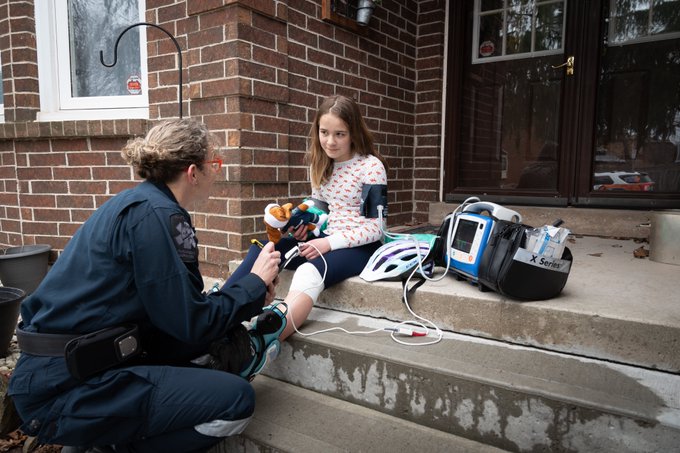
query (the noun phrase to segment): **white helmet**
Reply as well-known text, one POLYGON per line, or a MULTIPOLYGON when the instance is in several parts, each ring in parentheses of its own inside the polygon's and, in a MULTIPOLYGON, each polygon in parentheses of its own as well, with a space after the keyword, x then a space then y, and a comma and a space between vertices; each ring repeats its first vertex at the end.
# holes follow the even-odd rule
MULTIPOLYGON (((386 279, 398 279, 404 275, 413 271, 414 267, 418 266, 420 260, 424 260, 427 256, 430 250, 430 243, 418 240, 416 247, 416 241, 411 239, 399 239, 394 241, 386 243, 376 250, 367 263, 360 275, 361 278, 367 281, 374 281, 386 279)), ((427 266, 426 272, 434 266, 427 266)), ((424 262, 422 267, 426 268, 424 262)))

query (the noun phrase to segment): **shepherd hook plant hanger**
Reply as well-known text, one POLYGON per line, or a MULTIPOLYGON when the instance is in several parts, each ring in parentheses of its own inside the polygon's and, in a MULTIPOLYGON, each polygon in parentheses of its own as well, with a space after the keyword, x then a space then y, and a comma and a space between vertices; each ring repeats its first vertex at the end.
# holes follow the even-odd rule
POLYGON ((173 42, 177 50, 179 66, 178 73, 178 89, 179 103, 178 107, 179 113, 179 118, 183 118, 182 109, 182 72, 183 68, 181 48, 174 36, 169 32, 156 24, 144 22, 140 22, 129 26, 120 33, 115 43, 114 50, 113 63, 109 64, 105 63, 104 60, 103 51, 100 50, 100 61, 103 66, 111 68, 116 65, 118 57, 118 45, 122 37, 128 30, 141 25, 157 28, 167 34, 173 42))

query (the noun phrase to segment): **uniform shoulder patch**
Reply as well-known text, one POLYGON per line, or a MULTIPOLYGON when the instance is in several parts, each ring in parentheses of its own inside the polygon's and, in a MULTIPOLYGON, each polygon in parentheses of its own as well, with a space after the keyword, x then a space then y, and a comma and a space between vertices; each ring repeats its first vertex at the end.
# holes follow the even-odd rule
POLYGON ((181 214, 173 214, 170 218, 171 232, 175 246, 180 258, 184 262, 196 262, 198 259, 198 251, 194 228, 190 224, 186 217, 181 214))

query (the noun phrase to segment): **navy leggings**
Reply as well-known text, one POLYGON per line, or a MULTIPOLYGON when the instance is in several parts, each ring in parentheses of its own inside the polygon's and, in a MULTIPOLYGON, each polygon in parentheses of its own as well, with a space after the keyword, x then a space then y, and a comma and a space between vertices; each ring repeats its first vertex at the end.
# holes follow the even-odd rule
MULTIPOLYGON (((377 241, 362 246, 328 251, 323 257, 327 264, 327 269, 322 259, 318 257, 308 262, 315 266, 321 276, 325 275, 324 285, 326 289, 350 277, 359 275, 376 249, 382 245, 377 241)), ((242 263, 229 278, 225 284, 227 286, 246 275, 250 272, 255 261, 260 252, 260 247, 252 245, 242 263)), ((298 244, 298 241, 291 237, 284 237, 276 244, 275 249, 280 252, 284 261, 284 254, 298 244)), ((308 260, 298 256, 287 265, 286 269, 295 269, 308 260)))

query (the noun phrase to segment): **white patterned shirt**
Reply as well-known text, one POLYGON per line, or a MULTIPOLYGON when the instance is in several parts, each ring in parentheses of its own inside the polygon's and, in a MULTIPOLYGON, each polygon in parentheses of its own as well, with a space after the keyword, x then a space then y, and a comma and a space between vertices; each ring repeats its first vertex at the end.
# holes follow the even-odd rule
POLYGON ((381 161, 373 155, 361 155, 355 154, 350 160, 343 162, 335 162, 332 174, 328 181, 319 188, 312 190, 312 197, 319 199, 328 203, 330 212, 325 233, 329 235, 328 239, 332 250, 355 247, 380 240, 382 236, 380 218, 367 218, 360 215, 360 207, 363 184, 387 184, 387 178, 386 171, 381 161))

